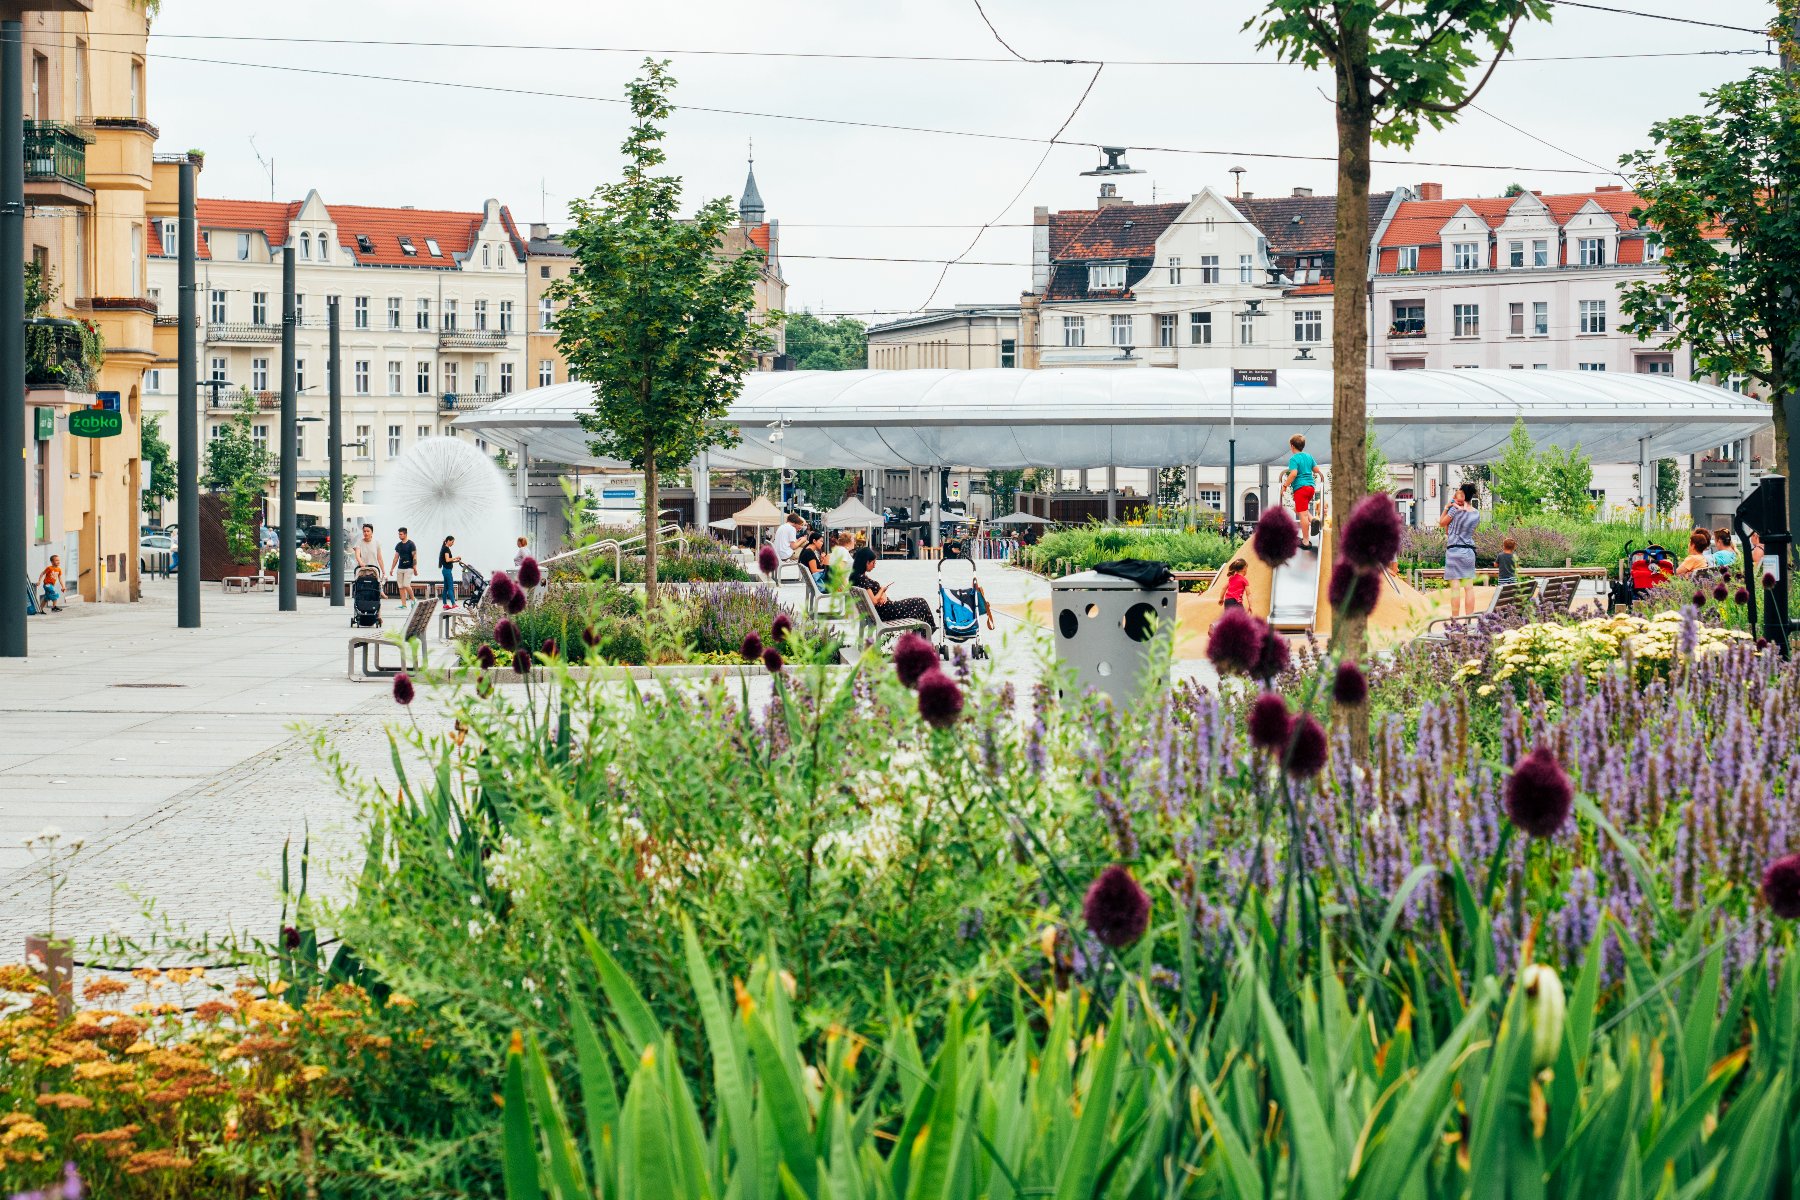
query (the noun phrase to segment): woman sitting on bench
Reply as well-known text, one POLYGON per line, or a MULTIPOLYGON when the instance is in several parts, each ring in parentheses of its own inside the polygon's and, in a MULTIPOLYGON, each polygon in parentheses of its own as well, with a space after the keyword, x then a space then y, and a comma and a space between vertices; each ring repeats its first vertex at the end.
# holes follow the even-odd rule
POLYGON ((929 602, 922 598, 889 599, 887 587, 869 575, 868 570, 877 560, 876 552, 866 547, 856 549, 852 557, 850 584, 869 593, 878 616, 884 621, 911 620, 922 621, 928 629, 936 629, 929 602))

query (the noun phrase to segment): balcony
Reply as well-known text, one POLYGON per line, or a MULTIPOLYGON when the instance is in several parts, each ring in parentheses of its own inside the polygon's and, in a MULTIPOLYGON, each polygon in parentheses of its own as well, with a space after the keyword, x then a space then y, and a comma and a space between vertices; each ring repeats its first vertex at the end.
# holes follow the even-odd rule
POLYGON ((440 412, 462 412, 478 410, 504 398, 504 394, 489 392, 482 393, 471 392, 467 393, 444 393, 440 399, 440 412))
POLYGON ((1389 328, 1388 339, 1408 339, 1423 338, 1427 335, 1423 325, 1396 325, 1389 328))
POLYGON ((86 172, 87 147, 92 139, 73 127, 53 122, 26 120, 24 135, 25 200, 27 204, 55 207, 88 207, 94 203, 94 191, 87 185, 86 172))
POLYGON ((91 13, 94 8, 94 0, 0 0, 0 20, 22 20, 25 13, 91 13))
POLYGON ((246 397, 252 400, 256 409, 260 411, 271 411, 280 409, 281 399, 280 391, 250 391, 240 390, 235 392, 210 387, 203 382, 201 387, 210 393, 208 407, 216 412, 226 413, 233 412, 241 407, 246 397))
POLYGON ((510 335, 506 332, 495 330, 462 330, 453 329, 442 331, 439 336, 439 350, 500 351, 506 349, 510 335))
POLYGON ((246 323, 209 323, 206 327, 205 342, 210 345, 272 345, 280 342, 282 330, 280 324, 246 323))

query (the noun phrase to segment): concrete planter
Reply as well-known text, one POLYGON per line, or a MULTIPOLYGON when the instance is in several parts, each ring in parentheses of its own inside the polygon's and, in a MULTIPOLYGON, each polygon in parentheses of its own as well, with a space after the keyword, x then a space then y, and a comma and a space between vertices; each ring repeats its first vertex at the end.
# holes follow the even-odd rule
MULTIPOLYGON (((759 663, 736 664, 676 664, 657 666, 639 666, 617 665, 569 668, 568 674, 571 680, 613 682, 629 679, 643 681, 718 681, 767 679, 771 673, 759 663)), ((783 674, 808 678, 821 671, 833 682, 854 669, 850 664, 834 664, 821 667, 789 666, 783 674)), ((486 673, 494 684, 521 684, 526 679, 510 667, 496 667, 486 673)), ((546 683, 552 677, 545 668, 535 667, 530 676, 532 683, 546 683)))

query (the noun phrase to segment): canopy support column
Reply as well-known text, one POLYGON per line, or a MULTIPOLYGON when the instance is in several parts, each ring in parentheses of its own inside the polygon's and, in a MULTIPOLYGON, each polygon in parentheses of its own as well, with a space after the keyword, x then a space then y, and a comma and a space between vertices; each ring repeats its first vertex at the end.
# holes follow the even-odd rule
POLYGON ((1449 463, 1439 463, 1438 468, 1438 484, 1439 516, 1448 509, 1449 505, 1448 491, 1449 487, 1449 463))
POLYGON ((1258 487, 1259 513, 1268 511, 1269 503, 1270 473, 1268 463, 1264 462, 1258 465, 1258 487))
POLYGON ((933 467, 926 472, 931 490, 931 496, 927 527, 927 544, 933 548, 939 547, 941 538, 941 502, 943 494, 943 467, 933 467))
POLYGON ((1413 481, 1412 485, 1413 497, 1411 525, 1416 528, 1421 525, 1425 490, 1425 463, 1416 461, 1413 465, 1413 481))
POLYGON ((1734 461, 1736 469, 1736 493, 1739 500, 1748 496, 1751 487, 1749 465, 1749 443, 1744 439, 1737 439, 1734 443, 1734 461))
POLYGON ((704 532, 710 524, 711 489, 710 484, 710 461, 707 451, 700 451, 691 468, 694 504, 692 526, 697 531, 704 532))
POLYGON ((1108 466, 1105 473, 1106 489, 1106 509, 1108 522, 1117 521, 1117 486, 1116 467, 1108 466))
POLYGON ((1638 441, 1639 453, 1639 502, 1642 512, 1641 523, 1643 530, 1647 533, 1653 528, 1655 511, 1655 480, 1652 475, 1652 465, 1649 453, 1649 439, 1639 437, 1638 441))

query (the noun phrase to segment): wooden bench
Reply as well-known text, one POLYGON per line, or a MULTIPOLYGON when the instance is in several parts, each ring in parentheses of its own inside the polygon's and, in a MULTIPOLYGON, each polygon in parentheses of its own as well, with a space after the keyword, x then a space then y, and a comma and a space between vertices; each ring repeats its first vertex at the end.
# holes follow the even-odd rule
POLYGON ((1570 612, 1581 581, 1581 577, 1574 575, 1557 575, 1545 579, 1542 590, 1538 598, 1539 607, 1556 615, 1564 615, 1570 612))
POLYGON ((926 622, 916 619, 883 620, 876 609, 872 593, 863 588, 851 587, 858 603, 861 626, 867 632, 866 641, 878 647, 907 632, 927 633, 930 627, 926 622))
POLYGON ((440 607, 438 611, 440 628, 440 641, 447 642, 459 635, 475 623, 476 615, 473 609, 462 607, 455 609, 446 609, 440 607))
POLYGON ((1427 640, 1446 640, 1451 630, 1460 632, 1464 626, 1479 624, 1484 617, 1524 612, 1535 596, 1538 585, 1531 579, 1518 579, 1496 586, 1489 598, 1488 607, 1480 613, 1466 615, 1437 618, 1429 622, 1420 636, 1427 640))
POLYGON ((381 635, 360 634, 351 636, 348 643, 348 677, 355 682, 390 677, 403 671, 423 667, 425 659, 425 640, 431 617, 439 606, 426 602, 415 602, 410 610, 406 626, 397 643, 381 635), (381 648, 397 644, 401 660, 398 665, 383 667, 381 660, 381 648), (360 671, 357 656, 360 651, 361 657, 360 671))

